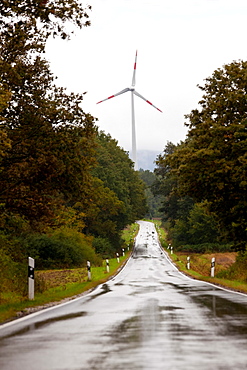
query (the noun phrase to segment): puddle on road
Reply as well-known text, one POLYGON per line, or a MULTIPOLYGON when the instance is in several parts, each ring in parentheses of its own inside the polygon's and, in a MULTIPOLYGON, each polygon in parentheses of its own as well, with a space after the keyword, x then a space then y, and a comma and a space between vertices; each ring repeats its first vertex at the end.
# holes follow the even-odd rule
POLYGON ((225 292, 215 287, 204 284, 203 283, 197 286, 185 285, 170 283, 168 284, 178 292, 189 298, 190 301, 198 306, 198 310, 203 313, 205 320, 215 322, 215 332, 221 336, 241 336, 246 337, 247 333, 247 305, 240 304, 224 297, 225 292))
POLYGON ((247 336, 247 308, 242 305, 219 296, 216 294, 209 294, 207 295, 193 296, 192 299, 201 307, 207 308, 206 316, 210 319, 217 320, 218 324, 220 321, 219 330, 223 335, 236 336, 247 336))
POLYGON ((160 306, 159 309, 160 307, 160 311, 172 311, 177 310, 184 309, 183 307, 171 306, 160 306))
MULTIPOLYGON (((176 325, 177 312, 183 311, 183 307, 168 305, 159 306, 159 300, 155 298, 151 298, 142 302, 136 311, 136 314, 126 319, 106 332, 104 336, 104 347, 106 350, 90 362, 90 367, 92 364, 92 369, 118 369, 118 362, 120 366, 119 369, 148 369, 147 365, 153 356, 152 362, 160 361, 156 358, 158 349, 160 354, 160 347, 162 346, 166 354, 165 347, 168 338, 176 337, 179 340, 191 328, 185 325, 176 325), (143 359, 147 357, 147 362, 143 359)), ((149 369, 156 368, 151 366, 149 369)))
POLYGON ((105 283, 100 287, 101 291, 99 292, 100 293, 92 294, 89 296, 87 298, 84 302, 84 303, 89 301, 93 301, 92 300, 109 292, 111 292, 111 290, 108 284, 106 283, 105 283))
MULTIPOLYGON (((129 284, 130 288, 134 289, 133 291, 128 294, 131 296, 135 296, 149 294, 147 293, 162 292, 163 290, 163 286, 161 285, 148 285, 144 286, 141 284, 136 284, 132 283, 134 284, 129 284)), ((147 280, 148 282, 148 279, 147 280)))
POLYGON ((64 315, 50 318, 42 321, 38 321, 34 323, 30 324, 28 324, 21 329, 14 332, 5 336, 0 337, 0 341, 9 338, 14 337, 18 335, 22 335, 27 333, 28 332, 33 331, 56 322, 70 320, 77 318, 82 317, 87 315, 87 312, 78 312, 64 315))

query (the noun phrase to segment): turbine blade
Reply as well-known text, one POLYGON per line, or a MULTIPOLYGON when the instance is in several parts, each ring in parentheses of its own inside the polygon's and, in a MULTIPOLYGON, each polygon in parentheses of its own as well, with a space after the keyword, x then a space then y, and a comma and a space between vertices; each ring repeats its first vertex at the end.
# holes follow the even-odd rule
POLYGON ((135 77, 136 73, 136 69, 137 57, 137 50, 136 53, 134 67, 133 75, 132 80, 132 86, 134 87, 136 82, 135 77))
POLYGON ((154 105, 148 100, 141 95, 136 91, 134 89, 133 93, 144 100, 145 101, 149 104, 155 108, 159 111, 163 113, 161 110, 154 105))
POLYGON ((126 88, 117 93, 111 96, 110 96, 107 98, 103 100, 96 103, 97 104, 98 104, 105 101, 117 96, 122 94, 130 90, 129 88, 126 88))

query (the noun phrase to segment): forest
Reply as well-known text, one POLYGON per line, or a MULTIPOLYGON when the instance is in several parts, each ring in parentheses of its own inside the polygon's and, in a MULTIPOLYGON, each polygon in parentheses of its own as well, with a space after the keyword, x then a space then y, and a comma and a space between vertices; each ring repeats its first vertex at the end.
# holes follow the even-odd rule
POLYGON ((44 54, 46 42, 49 37, 59 37, 66 40, 71 36, 66 30, 66 23, 69 22, 80 28, 90 25, 89 16, 90 6, 85 10, 77 0, 57 1, 47 8, 46 1, 1 1, 0 8, 1 19, 0 28, 0 125, 0 268, 1 290, 12 280, 13 290, 26 273, 27 256, 35 258, 37 269, 75 267, 85 265, 87 260, 96 265, 101 264, 102 258, 112 257, 122 246, 121 233, 126 226, 143 217, 147 210, 143 183, 134 169, 133 164, 128 155, 111 136, 99 131, 94 117, 82 110, 83 94, 68 94, 64 88, 56 85, 56 77, 51 73, 49 64, 46 60, 44 54))
POLYGON ((246 197, 247 183, 247 101, 246 97, 247 87, 247 62, 241 61, 235 61, 216 70, 211 77, 207 78, 204 86, 199 86, 204 95, 199 103, 200 108, 192 110, 190 114, 186 115, 188 131, 186 140, 176 145, 168 142, 163 153, 157 158, 156 180, 152 187, 155 193, 163 196, 162 208, 163 218, 169 231, 169 236, 176 247, 196 251, 233 249, 243 254, 246 250, 247 236, 247 201, 246 197))

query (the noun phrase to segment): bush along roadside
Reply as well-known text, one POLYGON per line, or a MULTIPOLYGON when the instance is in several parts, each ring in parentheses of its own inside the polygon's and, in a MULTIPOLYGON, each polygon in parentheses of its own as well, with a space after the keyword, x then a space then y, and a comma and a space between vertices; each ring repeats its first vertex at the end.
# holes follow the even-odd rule
POLYGON ((63 270, 44 270, 35 272, 35 295, 33 300, 29 300, 16 295, 7 294, 5 297, 5 303, 0 305, 0 323, 15 319, 28 314, 63 302, 67 300, 73 299, 92 289, 98 285, 106 281, 121 269, 129 257, 130 251, 123 256, 119 256, 119 263, 116 258, 108 260, 109 272, 107 270, 107 265, 105 260, 101 267, 91 267, 91 279, 88 278, 88 272, 87 267, 63 270))
POLYGON ((35 294, 33 300, 28 300, 26 296, 11 292, 1 292, 0 311, 0 323, 13 320, 31 313, 75 298, 94 288, 98 285, 105 282, 112 277, 124 266, 132 252, 135 238, 139 228, 138 224, 132 224, 123 231, 122 237, 124 242, 122 248, 116 257, 109 259, 104 259, 101 266, 90 266, 90 280, 87 266, 75 269, 45 270, 35 271, 35 294))

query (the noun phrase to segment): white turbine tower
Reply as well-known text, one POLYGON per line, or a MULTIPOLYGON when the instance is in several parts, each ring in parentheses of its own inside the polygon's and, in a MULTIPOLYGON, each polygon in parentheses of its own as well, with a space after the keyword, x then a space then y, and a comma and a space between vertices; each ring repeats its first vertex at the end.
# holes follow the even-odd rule
POLYGON ((129 91, 131 92, 131 107, 132 127, 132 159, 134 163, 134 170, 138 170, 137 158, 136 149, 136 137, 135 124, 134 103, 134 94, 139 97, 141 98, 149 104, 151 105, 159 111, 162 112, 160 109, 155 106, 148 100, 141 95, 135 90, 136 76, 136 72, 137 54, 137 50, 136 52, 135 61, 131 87, 127 88, 126 88, 115 94, 97 103, 98 104, 105 101, 122 94, 129 91))

